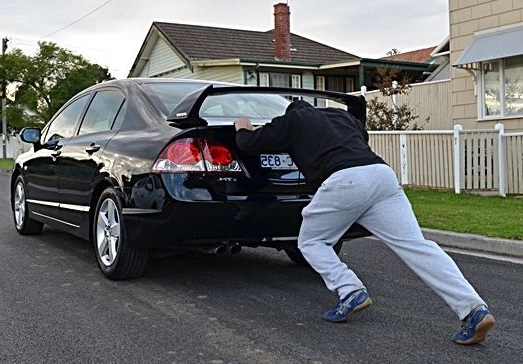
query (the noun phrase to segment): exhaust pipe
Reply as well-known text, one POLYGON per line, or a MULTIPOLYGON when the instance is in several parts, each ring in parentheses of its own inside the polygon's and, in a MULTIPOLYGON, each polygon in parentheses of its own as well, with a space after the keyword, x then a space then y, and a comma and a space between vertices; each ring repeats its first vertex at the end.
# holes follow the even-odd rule
POLYGON ((206 254, 217 255, 223 255, 228 254, 232 255, 240 253, 242 248, 240 244, 236 243, 227 243, 214 246, 189 246, 184 248, 185 250, 194 251, 206 254))
POLYGON ((227 246, 228 250, 231 255, 237 254, 241 252, 242 247, 241 245, 237 243, 234 243, 227 246))
POLYGON ((220 246, 204 247, 206 246, 185 247, 184 250, 189 251, 193 251, 205 254, 214 255, 223 255, 227 253, 228 253, 228 248, 224 245, 218 245, 220 246))

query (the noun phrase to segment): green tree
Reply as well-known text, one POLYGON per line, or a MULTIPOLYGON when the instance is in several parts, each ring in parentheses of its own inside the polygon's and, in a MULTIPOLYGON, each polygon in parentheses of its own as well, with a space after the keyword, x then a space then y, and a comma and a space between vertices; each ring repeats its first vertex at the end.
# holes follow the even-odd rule
MULTIPOLYGON (((424 128, 415 121, 420 117, 405 103, 399 104, 396 100, 397 96, 402 95, 408 95, 411 90, 408 77, 400 77, 399 70, 395 69, 382 68, 377 70, 377 74, 375 78, 375 85, 379 90, 383 97, 381 99, 374 97, 367 102, 367 129, 384 131, 413 129, 414 130, 420 130, 424 128), (390 98, 390 102, 386 102, 387 98, 390 98)), ((424 121, 429 123, 429 117, 424 121)))
POLYGON ((39 48, 35 56, 26 56, 20 49, 15 49, 5 54, 0 61, 0 68, 4 72, 10 94, 9 106, 7 111, 9 129, 18 130, 26 126, 43 126, 65 102, 77 93, 92 85, 112 78, 107 69, 87 61, 83 56, 74 54, 69 50, 62 48, 51 42, 38 42, 39 48))

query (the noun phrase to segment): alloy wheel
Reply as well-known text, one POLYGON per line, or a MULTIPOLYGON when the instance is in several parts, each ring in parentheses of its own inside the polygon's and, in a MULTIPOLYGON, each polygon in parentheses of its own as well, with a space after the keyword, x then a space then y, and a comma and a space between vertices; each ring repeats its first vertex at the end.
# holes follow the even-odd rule
POLYGON ((25 221, 26 208, 25 191, 22 182, 18 182, 15 189, 14 202, 14 212, 15 222, 18 229, 21 229, 25 221))
POLYGON ((105 266, 109 266, 113 264, 117 257, 121 233, 120 228, 120 218, 117 206, 113 200, 108 198, 103 201, 98 212, 96 227, 96 234, 97 252, 100 258, 100 260, 105 266))

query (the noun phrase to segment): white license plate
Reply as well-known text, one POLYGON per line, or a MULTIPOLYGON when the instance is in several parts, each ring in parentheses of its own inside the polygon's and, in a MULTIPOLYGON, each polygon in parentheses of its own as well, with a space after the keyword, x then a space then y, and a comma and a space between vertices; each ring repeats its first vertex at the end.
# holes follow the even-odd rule
POLYGON ((262 168, 280 169, 285 170, 296 170, 298 169, 288 154, 261 154, 260 159, 262 168))

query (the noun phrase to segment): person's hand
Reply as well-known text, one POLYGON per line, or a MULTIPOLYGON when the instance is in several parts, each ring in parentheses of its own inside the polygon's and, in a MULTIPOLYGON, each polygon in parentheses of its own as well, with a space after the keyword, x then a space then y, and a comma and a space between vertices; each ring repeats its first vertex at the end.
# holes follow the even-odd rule
POLYGON ((255 129, 252 124, 250 120, 251 119, 245 118, 247 117, 243 117, 237 119, 234 124, 235 126, 236 131, 240 130, 241 129, 253 130, 255 129))

